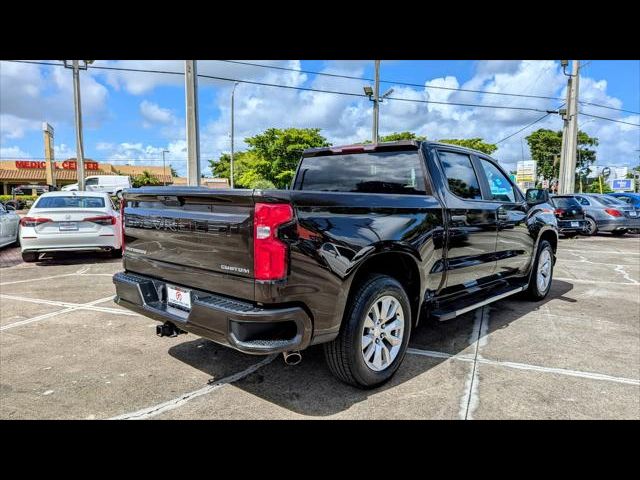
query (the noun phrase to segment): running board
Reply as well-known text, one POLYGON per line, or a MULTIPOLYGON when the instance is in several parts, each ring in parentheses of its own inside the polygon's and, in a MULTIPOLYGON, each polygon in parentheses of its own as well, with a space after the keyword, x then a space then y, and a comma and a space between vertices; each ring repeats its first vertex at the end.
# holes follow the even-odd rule
POLYGON ((466 305, 460 306, 460 301, 455 302, 461 307, 454 310, 440 308, 431 312, 431 316, 440 321, 446 321, 473 310, 502 299, 525 290, 528 287, 525 285, 496 294, 482 300, 466 305))

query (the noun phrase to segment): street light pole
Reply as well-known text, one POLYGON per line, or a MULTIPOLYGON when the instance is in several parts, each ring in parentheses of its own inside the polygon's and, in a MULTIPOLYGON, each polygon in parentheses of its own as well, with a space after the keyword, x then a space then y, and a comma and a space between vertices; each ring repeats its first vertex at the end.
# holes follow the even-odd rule
POLYGON ((76 164, 78 184, 78 191, 85 191, 84 153, 83 148, 82 119, 80 85, 79 71, 87 69, 89 64, 94 60, 83 60, 83 65, 80 65, 80 60, 72 60, 70 66, 67 60, 63 60, 66 68, 71 68, 73 72, 74 105, 75 109, 76 143, 76 164))
POLYGON ((235 82, 232 90, 231 99, 231 146, 230 169, 230 186, 233 190, 234 186, 234 100, 235 90, 239 83, 240 82, 235 82))
POLYGON ((379 93, 379 80, 380 60, 375 60, 374 100, 374 104, 373 125, 372 140, 374 144, 378 144, 379 122, 379 104, 380 100, 379 93))
POLYGON ((165 157, 165 153, 171 153, 167 150, 163 150, 162 152, 163 168, 163 185, 166 186, 166 174, 165 157))

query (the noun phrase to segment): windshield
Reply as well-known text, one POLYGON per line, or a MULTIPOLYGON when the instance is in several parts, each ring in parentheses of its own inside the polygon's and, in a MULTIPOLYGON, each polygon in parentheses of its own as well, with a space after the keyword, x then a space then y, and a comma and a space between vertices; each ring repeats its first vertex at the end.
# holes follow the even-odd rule
POLYGON ((104 198, 100 197, 76 196, 52 196, 50 197, 41 197, 35 206, 35 208, 105 208, 105 203, 104 198))
POLYGON ((556 207, 565 208, 575 207, 579 207, 580 206, 575 198, 571 197, 554 197, 553 196, 552 201, 556 207))

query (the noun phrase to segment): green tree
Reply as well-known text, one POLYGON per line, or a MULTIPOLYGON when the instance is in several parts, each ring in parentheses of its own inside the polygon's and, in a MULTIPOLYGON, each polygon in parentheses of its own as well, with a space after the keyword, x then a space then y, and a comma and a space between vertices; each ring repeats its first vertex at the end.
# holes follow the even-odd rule
POLYGON ((133 177, 132 180, 133 187, 136 188, 143 186, 148 186, 159 185, 162 183, 148 171, 144 170, 142 174, 133 177))
MULTIPOLYGON (((547 179, 559 178, 559 162, 562 145, 562 131, 557 131, 546 129, 539 129, 526 137, 531 153, 531 158, 537 162, 537 166, 538 174, 547 179)), ((594 137, 590 137, 585 133, 579 130, 578 137, 578 145, 577 168, 587 167, 595 162, 596 158, 596 151, 588 147, 598 146, 598 139, 594 137)))
MULTIPOLYGON (((246 151, 234 152, 234 186, 237 188, 258 188, 252 186, 253 183, 265 179, 259 171, 266 170, 264 163, 254 152, 246 151)), ((230 179, 230 154, 223 153, 218 160, 209 160, 211 170, 213 177, 225 178, 230 179)))
POLYGON ((326 138, 319 134, 320 128, 313 128, 303 129, 293 128, 281 129, 271 128, 262 133, 245 139, 250 148, 249 152, 256 155, 258 159, 253 166, 256 171, 262 178, 271 182, 278 188, 285 188, 290 182, 294 174, 303 150, 310 148, 326 147, 331 145, 326 138))
MULTIPOLYGON (((403 132, 396 132, 380 137, 379 142, 387 142, 403 140, 411 140, 422 141, 426 140, 427 136, 420 136, 415 134, 414 132, 405 131, 403 132)), ((364 144, 369 144, 373 142, 370 140, 366 140, 360 143, 364 144)))
MULTIPOLYGON (((601 193, 600 190, 600 185, 599 180, 597 177, 587 188, 586 192, 589 193, 601 193)), ((602 185, 602 193, 609 193, 613 192, 613 191, 607 182, 603 180, 602 185)))
POLYGON ((469 139, 443 139, 439 140, 439 142, 457 145, 473 149, 490 155, 498 149, 497 145, 484 142, 482 138, 471 138, 469 139))

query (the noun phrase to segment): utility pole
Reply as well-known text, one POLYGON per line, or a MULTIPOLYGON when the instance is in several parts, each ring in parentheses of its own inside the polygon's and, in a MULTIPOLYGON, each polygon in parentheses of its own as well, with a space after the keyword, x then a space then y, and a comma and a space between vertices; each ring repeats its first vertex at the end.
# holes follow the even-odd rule
POLYGON ((559 194, 569 194, 574 193, 575 185, 576 155, 577 157, 578 117, 579 73, 580 64, 579 60, 574 60, 572 64, 572 74, 566 74, 566 67, 569 61, 562 61, 563 70, 568 77, 567 98, 567 110, 564 119, 559 178, 559 194))
POLYGON ((83 64, 81 65, 79 60, 72 60, 70 65, 65 59, 64 62, 65 68, 71 68, 73 72, 74 102, 75 110, 76 138, 76 164, 78 184, 78 191, 85 191, 84 153, 83 148, 82 117, 81 104, 80 83, 79 70, 87 70, 89 64, 93 63, 93 60, 82 60, 83 64))
POLYGON ((374 102, 373 126, 372 139, 374 144, 378 143, 379 123, 379 104, 380 100, 379 93, 379 80, 380 60, 375 60, 374 102))
POLYGON ((234 100, 235 90, 239 82, 235 82, 232 90, 231 99, 231 146, 230 169, 230 186, 233 190, 234 186, 234 100))
POLYGON ((187 181, 189 186, 199 186, 200 182, 200 165, 199 160, 200 156, 199 147, 199 135, 197 81, 197 65, 195 60, 185 60, 185 84, 186 118, 187 150, 188 159, 187 168, 187 181))
POLYGON ((381 96, 379 94, 379 87, 380 79, 379 81, 380 60, 375 60, 375 75, 374 86, 373 90, 370 85, 364 86, 364 92, 374 104, 373 109, 372 143, 378 143, 379 137, 379 104, 386 98, 393 93, 394 89, 390 89, 381 96))

